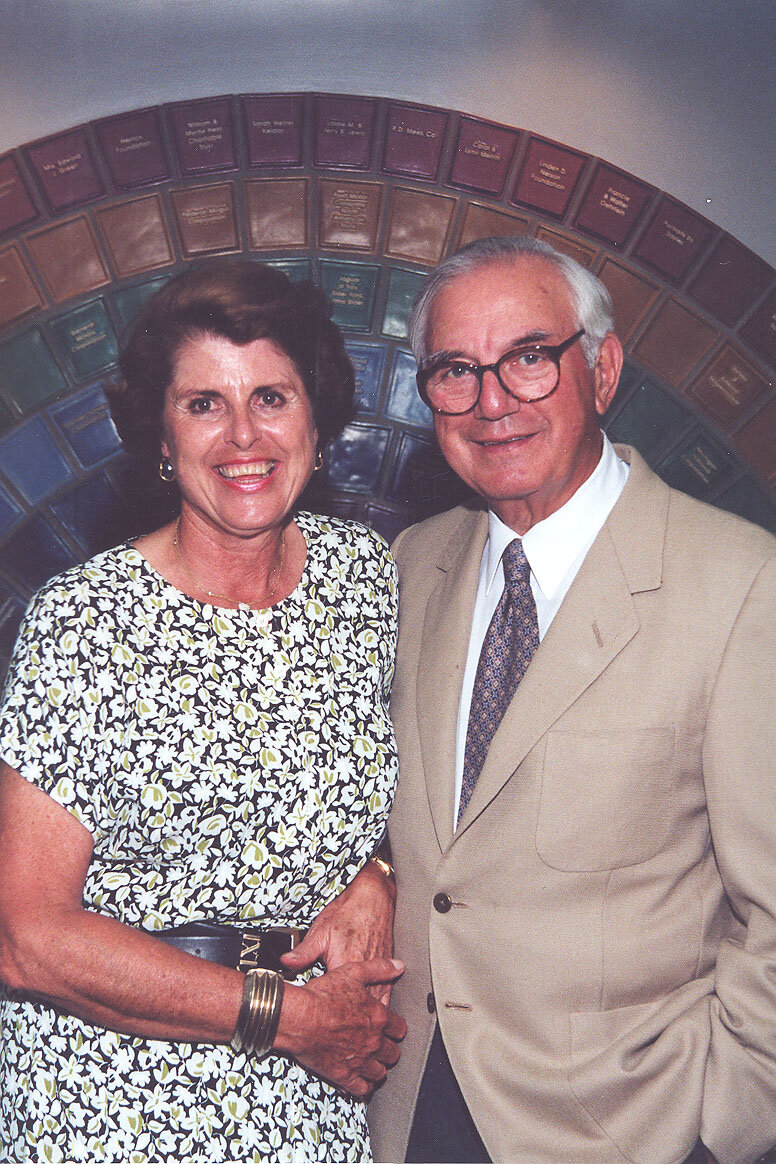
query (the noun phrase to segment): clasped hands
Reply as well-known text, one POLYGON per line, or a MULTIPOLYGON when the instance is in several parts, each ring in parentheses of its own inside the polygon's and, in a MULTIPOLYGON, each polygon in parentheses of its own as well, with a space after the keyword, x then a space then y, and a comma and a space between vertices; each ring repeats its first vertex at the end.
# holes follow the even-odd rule
POLYGON ((360 1099, 366 1099, 400 1057, 399 1043, 406 1033, 406 1022, 390 1008, 391 984, 403 973, 403 964, 391 957, 394 890, 380 870, 368 864, 345 890, 318 915, 302 942, 281 960, 289 970, 300 971, 321 960, 326 966, 326 973, 298 987, 288 983, 275 1049, 293 1056, 308 1069, 360 1099))

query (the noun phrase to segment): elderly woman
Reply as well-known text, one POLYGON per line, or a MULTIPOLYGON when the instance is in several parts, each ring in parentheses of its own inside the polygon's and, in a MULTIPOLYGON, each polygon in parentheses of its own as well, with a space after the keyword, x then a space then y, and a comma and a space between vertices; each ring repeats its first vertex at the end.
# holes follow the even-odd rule
POLYGON ((321 292, 260 264, 216 261, 173 278, 142 310, 122 357, 123 385, 112 406, 126 445, 180 492, 180 517, 162 529, 99 555, 48 583, 34 599, 20 633, 0 716, 0 977, 6 985, 0 1017, 0 1143, 10 1160, 368 1160, 363 1100, 396 1060, 405 1025, 387 1006, 390 984, 403 969, 390 958, 391 868, 373 856, 381 840, 397 773, 387 709, 397 605, 393 566, 382 540, 354 523, 318 517, 294 508, 327 444, 353 411, 353 372, 321 292), (308 936, 282 963, 303 973, 287 984, 278 972, 277 950, 305 929, 308 936))

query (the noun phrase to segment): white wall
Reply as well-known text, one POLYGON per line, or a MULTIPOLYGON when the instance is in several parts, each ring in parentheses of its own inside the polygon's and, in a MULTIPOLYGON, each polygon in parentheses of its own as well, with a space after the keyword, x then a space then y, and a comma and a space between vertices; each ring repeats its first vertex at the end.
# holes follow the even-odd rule
POLYGON ((776 266, 773 197, 776 182, 774 52, 776 45, 776 0, 0 0, 0 151, 95 117, 170 100, 227 92, 321 90, 393 96, 466 111, 542 133, 607 160, 669 192, 707 216, 776 266))

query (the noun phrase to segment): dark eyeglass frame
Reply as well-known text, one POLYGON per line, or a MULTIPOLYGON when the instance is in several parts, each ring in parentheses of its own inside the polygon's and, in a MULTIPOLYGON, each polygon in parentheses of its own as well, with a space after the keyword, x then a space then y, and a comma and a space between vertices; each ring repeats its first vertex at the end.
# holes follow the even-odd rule
POLYGON ((483 365, 463 359, 432 362, 428 367, 418 370, 416 380, 419 393, 425 404, 434 412, 441 415, 454 416, 465 415, 476 407, 482 391, 484 373, 490 371, 495 375, 504 391, 513 398, 525 403, 534 403, 547 398, 557 389, 560 379, 560 360, 563 354, 577 341, 586 334, 583 327, 559 345, 551 345, 530 343, 514 347, 505 352, 495 363, 483 365), (476 398, 470 406, 459 411, 451 411, 439 408, 431 403, 427 394, 426 387, 431 375, 446 363, 459 363, 468 367, 478 380, 479 388, 476 398), (553 387, 541 395, 523 398, 505 384, 499 368, 517 353, 535 352, 547 357, 555 364, 557 374, 553 387))

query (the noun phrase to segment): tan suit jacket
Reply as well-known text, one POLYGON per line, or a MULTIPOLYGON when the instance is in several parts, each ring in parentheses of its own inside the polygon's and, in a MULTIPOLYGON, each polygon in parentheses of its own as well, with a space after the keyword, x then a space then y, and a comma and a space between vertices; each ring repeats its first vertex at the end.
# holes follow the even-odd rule
POLYGON ((776 1139, 776 540, 760 529, 667 488, 633 450, 619 449, 632 463, 627 485, 581 568, 503 719, 460 827, 452 832, 456 717, 487 520, 485 512, 463 506, 404 532, 394 547, 400 571, 400 640, 392 704, 400 751, 400 784, 389 826, 399 889, 395 951, 408 965, 394 1000, 410 1026, 401 1061, 369 1107, 377 1160, 401 1161, 435 1018, 463 1093, 493 1161, 515 1164, 667 1164, 685 1159, 699 1134, 723 1164, 749 1164, 776 1139), (440 892, 454 902, 446 913, 431 904, 440 892))

